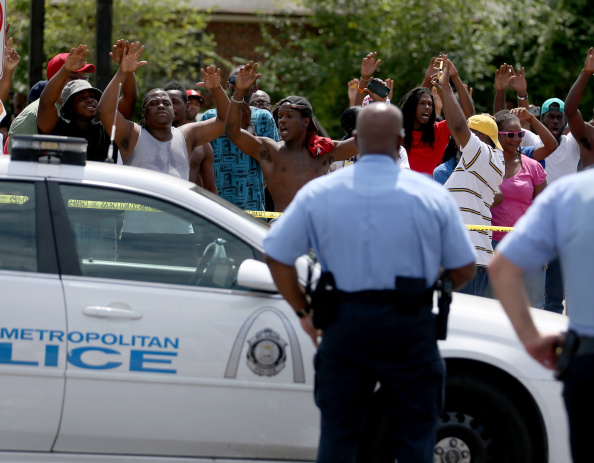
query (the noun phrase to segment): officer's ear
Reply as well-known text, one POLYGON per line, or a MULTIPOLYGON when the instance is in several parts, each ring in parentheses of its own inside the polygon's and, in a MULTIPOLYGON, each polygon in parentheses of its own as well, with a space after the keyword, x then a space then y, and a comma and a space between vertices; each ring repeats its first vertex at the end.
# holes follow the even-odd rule
POLYGON ((352 132, 352 137, 354 138, 356 146, 359 148, 358 138, 358 134, 356 129, 355 128, 352 132))

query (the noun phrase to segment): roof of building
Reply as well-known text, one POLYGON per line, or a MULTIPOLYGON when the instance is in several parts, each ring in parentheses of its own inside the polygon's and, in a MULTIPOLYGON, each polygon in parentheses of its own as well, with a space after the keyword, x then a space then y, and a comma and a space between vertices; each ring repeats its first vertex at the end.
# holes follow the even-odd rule
POLYGON ((214 15, 219 15, 223 14, 228 15, 236 15, 277 14, 284 13, 282 14, 304 15, 311 14, 311 11, 303 6, 299 1, 281 0, 190 0, 190 4, 201 10, 208 10, 214 15))

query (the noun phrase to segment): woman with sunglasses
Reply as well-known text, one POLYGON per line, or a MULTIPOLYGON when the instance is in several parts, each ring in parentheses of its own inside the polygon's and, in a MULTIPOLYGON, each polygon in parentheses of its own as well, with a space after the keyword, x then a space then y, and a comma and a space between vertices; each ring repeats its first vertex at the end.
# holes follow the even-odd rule
MULTIPOLYGON (((500 186, 502 200, 498 205, 491 208, 493 226, 500 226, 509 227, 514 226, 518 219, 524 214, 535 198, 546 186, 546 172, 539 162, 531 158, 536 153, 536 158, 544 158, 554 151, 558 146, 555 138, 543 124, 525 108, 516 108, 510 111, 504 110, 495 114, 495 121, 498 127, 499 141, 503 149, 505 168, 503 180, 500 186), (520 145, 525 133, 522 130, 521 121, 528 121, 545 144, 540 146, 521 147, 520 145)), ((540 308, 544 305, 544 267, 533 272, 524 274, 524 279, 528 295, 532 306, 540 308)), ((492 240, 493 250, 507 232, 494 231, 492 240)))

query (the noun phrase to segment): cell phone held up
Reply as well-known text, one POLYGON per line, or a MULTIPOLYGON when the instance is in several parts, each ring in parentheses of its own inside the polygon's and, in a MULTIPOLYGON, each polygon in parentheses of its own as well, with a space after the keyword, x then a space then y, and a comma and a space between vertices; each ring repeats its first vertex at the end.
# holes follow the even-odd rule
POLYGON ((375 79, 370 81, 367 87, 368 90, 376 94, 382 98, 386 98, 390 92, 390 88, 384 85, 379 81, 375 79))

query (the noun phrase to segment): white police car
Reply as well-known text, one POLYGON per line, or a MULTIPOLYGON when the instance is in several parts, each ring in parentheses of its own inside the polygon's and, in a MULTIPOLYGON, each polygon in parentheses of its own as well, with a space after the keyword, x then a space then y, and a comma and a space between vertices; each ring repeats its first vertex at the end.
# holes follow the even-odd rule
MULTIPOLYGON (((278 461, 307 461, 315 459, 320 417, 312 399, 314 347, 289 306, 278 296, 263 260, 262 241, 268 226, 215 196, 187 182, 145 170, 90 162, 86 166, 36 162, 11 161, 5 156, 0 166, 0 462, 278 461)), ((524 352, 498 302, 455 294, 448 339, 440 344, 448 369, 447 393, 435 454, 435 462, 570 462, 560 384, 524 352)), ((369 415, 360 462, 384 460, 387 440, 379 406, 369 415)), ((533 314, 541 328, 556 332, 565 328, 566 318, 542 312, 533 314)), ((56 149, 55 145, 39 142, 40 149, 56 149)))

